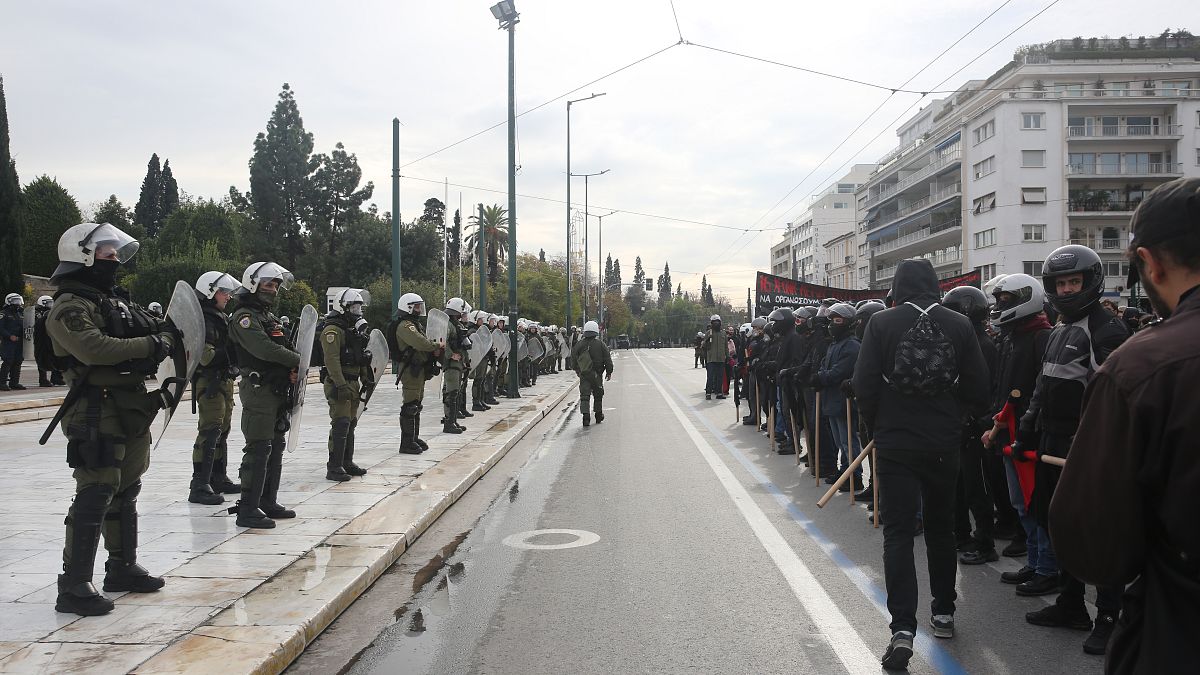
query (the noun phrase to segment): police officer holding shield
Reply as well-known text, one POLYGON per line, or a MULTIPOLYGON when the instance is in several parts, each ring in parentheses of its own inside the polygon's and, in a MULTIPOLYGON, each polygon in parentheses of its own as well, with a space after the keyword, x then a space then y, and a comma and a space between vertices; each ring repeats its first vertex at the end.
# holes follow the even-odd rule
POLYGON ((329 405, 331 428, 328 444, 327 480, 348 481, 353 476, 365 475, 366 471, 353 462, 353 429, 356 424, 363 380, 371 378, 370 361, 366 350, 367 338, 355 327, 362 318, 364 299, 362 290, 350 288, 341 292, 334 303, 333 311, 327 318, 319 339, 323 353, 324 392, 329 405))
POLYGON ((227 442, 231 427, 233 404, 233 381, 238 375, 237 361, 229 339, 227 304, 240 285, 231 275, 217 271, 209 271, 198 277, 195 287, 204 315, 205 327, 205 344, 199 367, 193 376, 193 396, 198 414, 198 434, 193 449, 193 471, 188 502, 212 505, 224 503, 223 494, 236 494, 240 488, 227 477, 227 442))

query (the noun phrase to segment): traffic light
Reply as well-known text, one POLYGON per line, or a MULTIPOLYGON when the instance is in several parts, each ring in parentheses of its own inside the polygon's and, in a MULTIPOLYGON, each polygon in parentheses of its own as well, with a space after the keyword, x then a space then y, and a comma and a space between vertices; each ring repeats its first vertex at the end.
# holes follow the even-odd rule
POLYGON ((653 280, 651 279, 646 279, 645 281, 645 285, 646 291, 652 291, 653 289, 653 280))

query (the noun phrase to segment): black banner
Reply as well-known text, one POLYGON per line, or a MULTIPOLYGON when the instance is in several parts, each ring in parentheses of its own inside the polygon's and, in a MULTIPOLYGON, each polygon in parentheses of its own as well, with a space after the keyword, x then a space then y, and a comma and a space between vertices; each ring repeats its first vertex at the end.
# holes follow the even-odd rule
POLYGON ((758 272, 756 282, 756 316, 766 316, 777 307, 786 307, 797 308, 803 306, 814 306, 819 304, 822 299, 832 298, 851 303, 856 303, 861 300, 876 299, 881 300, 887 293, 882 290, 864 290, 846 289, 823 286, 758 272))
POLYGON ((944 292, 960 286, 972 286, 976 288, 981 288, 981 274, 979 269, 971 272, 954 277, 944 279, 939 282, 940 289, 944 292))

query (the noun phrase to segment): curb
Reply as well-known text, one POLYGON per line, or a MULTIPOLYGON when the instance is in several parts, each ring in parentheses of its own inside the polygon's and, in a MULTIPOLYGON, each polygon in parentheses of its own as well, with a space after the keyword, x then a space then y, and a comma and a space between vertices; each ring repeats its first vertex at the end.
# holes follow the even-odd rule
MULTIPOLYGON (((490 432, 505 423, 506 417, 492 426, 489 430, 337 530, 334 534, 233 604, 220 611, 133 670, 139 673, 249 672, 275 675, 287 668, 320 633, 366 590, 458 499, 575 390, 578 382, 573 383, 538 404, 539 408, 515 428, 504 428, 489 439, 490 432)), ((513 413, 527 414, 520 408, 513 413)))

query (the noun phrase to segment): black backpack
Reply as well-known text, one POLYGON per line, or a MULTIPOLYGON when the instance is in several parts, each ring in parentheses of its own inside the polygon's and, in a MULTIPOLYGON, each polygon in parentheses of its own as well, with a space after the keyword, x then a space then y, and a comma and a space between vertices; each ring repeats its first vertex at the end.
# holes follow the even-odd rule
POLYGON ((385 336, 389 352, 389 359, 394 362, 399 360, 402 350, 399 345, 396 335, 401 319, 397 316, 389 322, 385 331, 385 336))
POLYGON ((310 366, 321 368, 325 367, 324 356, 324 351, 321 342, 323 329, 327 326, 327 322, 326 318, 321 318, 317 323, 314 335, 312 351, 310 357, 310 366))
POLYGON ((914 324, 901 338, 896 347, 892 372, 884 378, 893 389, 905 395, 936 396, 950 391, 958 380, 959 372, 958 360, 954 346, 944 333, 938 323, 927 313, 930 308, 924 309, 910 302, 905 303, 917 309, 919 315, 914 324))

